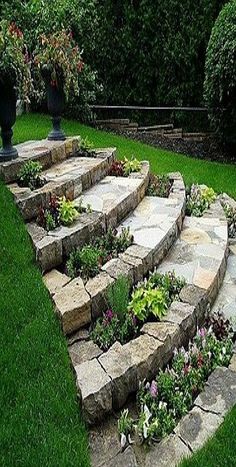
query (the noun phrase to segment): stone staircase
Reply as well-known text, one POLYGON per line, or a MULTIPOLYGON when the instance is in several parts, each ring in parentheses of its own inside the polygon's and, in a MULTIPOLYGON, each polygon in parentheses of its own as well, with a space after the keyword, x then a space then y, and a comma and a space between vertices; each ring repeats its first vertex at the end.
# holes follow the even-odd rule
POLYGON ((146 196, 150 170, 148 162, 142 162, 140 171, 127 177, 108 176, 110 167, 116 156, 115 148, 98 149, 85 156, 80 154, 80 138, 69 138, 64 142, 29 142, 18 146, 19 158, 13 161, 0 164, 0 174, 8 185, 23 216, 34 247, 37 261, 42 271, 45 284, 52 298, 64 332, 68 337, 68 347, 74 368, 77 386, 85 419, 91 424, 99 422, 114 410, 122 408, 131 393, 137 391, 140 380, 154 377, 158 369, 165 366, 171 358, 174 348, 186 344, 195 333, 197 326, 201 324, 214 303, 222 284, 227 265, 228 247, 227 222, 219 200, 215 202, 202 218, 185 217, 185 186, 180 173, 168 174, 173 183, 168 199, 146 196), (174 270, 176 274, 185 278, 187 284, 181 291, 181 302, 173 302, 165 318, 160 322, 145 323, 139 336, 123 346, 117 342, 107 352, 103 352, 89 338, 88 326, 106 310, 106 294, 108 288, 121 274, 127 276, 133 285, 142 280, 156 266, 161 273, 174 270), (85 283, 81 278, 72 279, 63 272, 61 267, 74 247, 81 247, 96 236, 102 236, 110 227, 116 227, 119 233, 123 227, 129 227, 134 239, 132 244, 124 253, 106 263, 99 274, 85 283), (91 212, 85 212, 69 227, 59 227, 49 233, 35 223, 39 207, 46 207, 51 195, 64 196, 74 201, 76 205, 91 205, 91 212), (18 186, 17 177, 20 167, 28 160, 39 160, 43 166, 46 183, 42 188, 33 191, 18 186))

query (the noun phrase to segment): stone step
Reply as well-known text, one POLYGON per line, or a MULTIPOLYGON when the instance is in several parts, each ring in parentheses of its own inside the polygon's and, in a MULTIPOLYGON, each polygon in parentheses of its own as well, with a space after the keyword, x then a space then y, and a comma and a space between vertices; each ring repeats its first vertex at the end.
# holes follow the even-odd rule
POLYGON ((169 130, 173 130, 174 126, 173 124, 161 124, 163 125, 158 125, 142 126, 138 127, 138 131, 142 131, 146 132, 153 131, 169 130))
POLYGON ((129 226, 131 232, 134 236, 134 243, 118 258, 112 259, 103 266, 101 272, 95 278, 91 279, 84 285, 80 279, 72 280, 55 269, 44 276, 45 283, 51 293, 61 320, 63 329, 65 333, 75 332, 79 328, 100 316, 106 309, 106 295, 109 285, 113 283, 120 274, 128 276, 133 284, 139 281, 161 261, 175 240, 181 228, 184 213, 185 191, 183 180, 179 174, 171 174, 173 181, 172 191, 168 199, 147 196, 119 227, 118 231, 125 227, 129 226), (81 291, 83 289, 84 304, 81 300, 81 291))
POLYGON ((112 177, 108 176, 88 190, 81 196, 74 200, 75 205, 80 205, 81 200, 85 207, 89 203, 93 212, 81 214, 77 220, 69 227, 61 226, 52 231, 47 232, 34 222, 27 224, 28 230, 32 240, 36 253, 36 258, 43 272, 54 268, 60 265, 75 247, 80 247, 91 240, 94 235, 100 235, 110 227, 116 227, 127 214, 134 209, 142 199, 144 197, 149 178, 149 164, 143 161, 140 173, 133 173, 128 177, 112 177))
POLYGON ((24 163, 30 160, 39 161, 43 167, 44 170, 64 160, 69 157, 78 153, 80 144, 80 137, 70 137, 63 141, 50 141, 46 139, 38 141, 29 141, 16 145, 19 157, 16 159, 6 162, 0 162, 0 175, 6 183, 10 183, 17 180, 18 174, 24 163))
POLYGON ((226 267, 228 248, 227 223, 218 200, 202 218, 186 218, 180 238, 173 247, 169 254, 157 269, 162 272, 175 270, 177 275, 185 277, 187 284, 182 290, 180 296, 181 302, 173 302, 165 318, 159 322, 149 322, 144 325, 140 336, 124 345, 116 343, 107 351, 81 363, 75 365, 78 390, 81 398, 84 415, 87 421, 92 424, 100 420, 108 413, 123 406, 130 393, 137 391, 139 382, 146 378, 150 379, 154 377, 160 368, 164 367, 171 358, 174 348, 186 345, 196 332, 197 326, 202 324, 209 309, 216 297, 222 283, 226 267))
POLYGON ((111 149, 93 151, 93 155, 89 157, 74 156, 66 159, 56 164, 47 170, 43 171, 42 176, 46 181, 46 184, 41 188, 31 191, 30 188, 21 188, 17 183, 13 183, 7 186, 12 192, 25 220, 30 220, 37 217, 40 207, 44 208, 48 205, 51 196, 56 196, 60 197, 64 196, 72 200, 107 175, 110 169, 110 165, 115 158, 116 150, 111 148, 111 149))

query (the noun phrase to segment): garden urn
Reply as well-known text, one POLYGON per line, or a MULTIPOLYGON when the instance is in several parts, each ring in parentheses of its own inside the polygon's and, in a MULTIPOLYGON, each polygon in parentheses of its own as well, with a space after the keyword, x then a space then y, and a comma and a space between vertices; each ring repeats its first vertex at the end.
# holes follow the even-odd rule
POLYGON ((2 149, 0 149, 0 162, 7 161, 17 158, 18 154, 17 149, 12 146, 12 140, 13 132, 12 128, 15 123, 16 119, 16 94, 15 89, 13 84, 0 81, 0 121, 1 131, 2 145, 2 149))

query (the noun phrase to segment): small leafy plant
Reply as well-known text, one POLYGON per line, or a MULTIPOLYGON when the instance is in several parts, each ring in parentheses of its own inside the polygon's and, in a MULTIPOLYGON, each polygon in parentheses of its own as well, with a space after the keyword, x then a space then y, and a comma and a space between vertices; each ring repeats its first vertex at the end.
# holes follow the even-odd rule
POLYGON ((83 155, 89 156, 93 155, 94 144, 93 143, 89 141, 88 137, 86 137, 81 139, 79 150, 79 153, 83 155))
POLYGON ((152 274, 151 272, 149 279, 138 285, 131 295, 131 300, 129 304, 128 309, 133 312, 137 319, 142 322, 154 317, 160 319, 165 315, 170 304, 175 300, 179 300, 179 293, 185 284, 185 280, 175 276, 174 272, 169 272, 165 274, 160 274, 155 270, 152 274))
POLYGON ((227 219, 228 225, 228 232, 229 238, 235 238, 236 236, 236 208, 234 208, 228 204, 224 202, 223 207, 227 219))
POLYGON ((45 180, 41 177, 42 169, 42 165, 37 161, 28 161, 23 165, 18 174, 18 182, 19 186, 25 187, 29 187, 32 191, 41 187, 45 184, 45 180))
POLYGON ((80 275, 84 280, 88 280, 88 278, 93 277, 99 273, 99 267, 102 262, 102 251, 95 246, 91 245, 86 245, 79 249, 75 250, 71 252, 69 259, 67 261, 66 266, 67 272, 70 277, 74 278, 80 275))
POLYGON ((186 214, 192 216, 190 215, 197 217, 201 217, 204 213, 216 199, 216 194, 212 188, 206 187, 202 187, 199 185, 192 185, 190 189, 191 190, 187 190, 186 214))
POLYGON ((138 331, 137 320, 131 313, 128 313, 127 309, 129 298, 130 285, 128 279, 122 276, 120 276, 113 285, 109 288, 107 297, 109 309, 103 314, 103 317, 98 319, 93 330, 91 332, 91 338, 102 350, 107 350, 117 341, 123 344, 136 335, 138 331))
POLYGON ((73 201, 68 200, 64 195, 64 197, 58 199, 59 211, 59 220, 62 224, 66 226, 70 225, 77 219, 79 215, 78 211, 74 205, 73 201))
POLYGON ((137 403, 139 412, 138 421, 132 420, 127 410, 121 413, 121 417, 118 423, 118 428, 122 445, 130 442, 130 436, 133 431, 136 430, 142 442, 160 441, 165 436, 171 433, 181 417, 187 413, 193 405, 194 400, 202 389, 212 371, 218 366, 228 366, 233 350, 233 335, 228 320, 224 320, 223 316, 220 314, 212 316, 207 327, 199 329, 193 340, 189 345, 188 351, 183 348, 179 350, 175 349, 171 365, 164 370, 160 370, 156 378, 151 383, 147 382, 143 382, 140 387, 137 397, 137 403))
POLYGON ((90 277, 94 277, 99 271, 102 265, 112 258, 117 257, 119 253, 123 252, 131 245, 133 241, 133 237, 130 233, 128 228, 122 229, 120 235, 117 234, 117 231, 110 228, 107 233, 102 236, 95 239, 92 244, 86 246, 87 255, 84 256, 84 262, 89 254, 88 259, 91 262, 90 254, 91 256, 93 252, 93 261, 90 266, 87 270, 85 276, 84 272, 86 268, 84 263, 85 262, 81 263, 81 255, 84 250, 73 251, 70 255, 66 266, 68 274, 72 277, 76 277, 80 275, 86 280, 90 277))
POLYGON ((141 169, 141 162, 137 159, 133 157, 133 158, 130 159, 124 158, 124 172, 125 176, 127 176, 129 175, 133 172, 139 172, 141 169))
POLYGON ((41 226, 48 231, 53 230, 61 225, 68 226, 72 224, 79 216, 82 212, 90 212, 90 208, 88 205, 87 208, 82 207, 82 203, 75 207, 73 202, 65 198, 66 197, 59 198, 55 196, 51 196, 48 204, 46 208, 40 208, 39 213, 37 219, 37 223, 41 226))
POLYGON ((166 198, 168 197, 171 189, 172 184, 170 179, 168 175, 161 175, 157 176, 151 173, 149 183, 146 194, 149 196, 155 196, 159 197, 166 198))

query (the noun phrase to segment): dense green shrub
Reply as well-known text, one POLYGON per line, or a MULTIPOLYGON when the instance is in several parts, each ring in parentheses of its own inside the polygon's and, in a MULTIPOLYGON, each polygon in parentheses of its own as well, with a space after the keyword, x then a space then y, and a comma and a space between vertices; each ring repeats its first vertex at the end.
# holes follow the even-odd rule
POLYGON ((210 116, 213 127, 224 141, 236 145, 236 0, 232 0, 222 10, 213 28, 207 51, 206 60, 206 73, 204 86, 205 88, 205 98, 210 111, 210 116))

